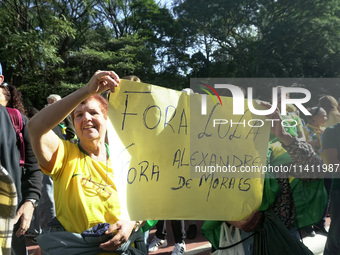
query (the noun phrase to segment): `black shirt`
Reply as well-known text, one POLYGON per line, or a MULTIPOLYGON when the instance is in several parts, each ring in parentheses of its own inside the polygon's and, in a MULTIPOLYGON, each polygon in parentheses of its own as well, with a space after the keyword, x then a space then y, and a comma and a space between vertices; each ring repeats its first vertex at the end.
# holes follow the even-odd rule
POLYGON ((27 126, 28 118, 22 114, 23 128, 23 134, 25 145, 25 162, 24 167, 20 167, 19 163, 20 161, 20 151, 17 142, 16 134, 9 115, 5 107, 0 105, 0 164, 8 171, 14 182, 17 190, 19 207, 27 198, 39 199, 41 195, 42 181, 43 174, 40 169, 36 158, 33 152, 30 141, 27 126))

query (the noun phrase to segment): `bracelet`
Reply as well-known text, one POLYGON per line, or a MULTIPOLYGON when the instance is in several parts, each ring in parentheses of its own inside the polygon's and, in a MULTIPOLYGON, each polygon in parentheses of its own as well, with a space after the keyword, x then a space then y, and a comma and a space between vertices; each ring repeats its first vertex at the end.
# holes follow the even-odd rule
POLYGON ((136 221, 135 225, 134 226, 133 231, 136 232, 140 229, 141 225, 140 221, 136 221))

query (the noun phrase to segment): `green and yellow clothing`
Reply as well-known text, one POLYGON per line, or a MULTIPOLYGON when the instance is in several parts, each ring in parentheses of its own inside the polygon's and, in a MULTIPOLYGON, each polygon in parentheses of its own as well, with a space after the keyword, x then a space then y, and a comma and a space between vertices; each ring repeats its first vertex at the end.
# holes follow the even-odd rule
MULTIPOLYGON (((326 194, 323 185, 323 180, 318 180, 314 178, 318 175, 309 171, 296 171, 292 170, 291 172, 283 172, 277 173, 271 176, 266 176, 263 203, 261 206, 260 210, 265 210, 269 207, 271 207, 275 213, 285 225, 289 228, 293 226, 297 217, 304 214, 303 208, 299 207, 297 213, 296 208, 296 202, 306 200, 305 202, 309 204, 308 200, 311 197, 306 197, 305 194, 296 192, 293 190, 303 191, 308 191, 309 194, 308 186, 312 186, 312 190, 322 188, 319 193, 311 198, 319 205, 325 206, 325 196, 326 194), (297 178, 303 178, 301 180, 297 178)), ((316 154, 313 149, 308 143, 297 140, 288 146, 283 145, 279 142, 270 143, 267 161, 272 166, 286 165, 288 166, 292 164, 296 166, 307 166, 311 168, 322 164, 322 160, 316 154)), ((323 214, 323 209, 321 209, 319 214, 323 214)), ((304 222, 300 224, 306 224, 304 222)))
MULTIPOLYGON (((299 137, 299 132, 303 133, 303 125, 299 116, 294 112, 287 112, 287 115, 281 115, 282 119, 284 122, 284 127, 285 131, 295 137, 299 137)), ((271 132, 270 134, 270 138, 271 142, 273 142, 278 141, 278 140, 271 132)))
POLYGON ((108 223, 112 224, 119 220, 121 211, 116 187, 114 183, 113 171, 110 159, 104 162, 95 161, 79 149, 78 145, 60 139, 55 163, 51 172, 41 167, 43 172, 51 176, 54 182, 54 195, 56 211, 56 216, 66 231, 80 233, 100 223, 108 223))
POLYGON ((316 152, 319 152, 322 146, 321 140, 322 142, 322 136, 325 129, 325 127, 321 127, 312 125, 310 124, 308 124, 304 126, 304 132, 306 137, 306 141, 309 142, 317 140, 319 141, 319 146, 315 147, 314 145, 313 147, 316 152))
POLYGON ((318 141, 316 145, 312 145, 315 152, 319 154, 321 158, 325 161, 325 157, 323 152, 322 149, 322 138, 325 128, 326 127, 320 127, 309 124, 308 124, 304 126, 304 131, 306 139, 307 142, 310 143, 314 141, 318 141))

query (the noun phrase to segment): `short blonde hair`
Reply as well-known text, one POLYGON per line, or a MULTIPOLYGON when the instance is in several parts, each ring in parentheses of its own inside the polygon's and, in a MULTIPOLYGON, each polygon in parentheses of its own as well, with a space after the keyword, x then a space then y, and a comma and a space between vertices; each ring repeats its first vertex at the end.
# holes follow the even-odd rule
POLYGON ((324 96, 319 99, 319 106, 321 106, 327 113, 327 114, 332 110, 337 110, 338 104, 337 100, 332 96, 328 95, 324 96))
POLYGON ((50 94, 47 98, 47 100, 52 99, 52 100, 57 101, 61 100, 61 96, 56 94, 50 94))

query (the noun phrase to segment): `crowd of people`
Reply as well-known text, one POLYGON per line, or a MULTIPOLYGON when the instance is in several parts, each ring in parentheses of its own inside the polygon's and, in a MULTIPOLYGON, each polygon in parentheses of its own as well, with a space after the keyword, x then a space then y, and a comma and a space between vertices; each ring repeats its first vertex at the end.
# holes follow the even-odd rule
MULTIPOLYGON (((41 110, 26 111, 23 105, 20 92, 13 86, 3 82, 4 78, 0 67, 0 117, 1 121, 0 138, 0 176, 5 175, 11 179, 16 189, 18 205, 14 216, 0 216, 11 218, 14 225, 7 224, 6 235, 0 236, 8 240, 1 245, 2 254, 27 254, 25 236, 32 235, 38 243, 44 254, 146 254, 154 252, 167 245, 166 220, 155 222, 132 221, 122 217, 115 181, 106 134, 108 113, 107 91, 114 92, 120 81, 119 75, 112 71, 97 71, 86 85, 63 98, 53 94, 47 98, 48 104, 41 110), (16 131, 9 108, 17 109, 19 113, 18 117, 21 128, 16 131), (148 230, 156 224, 157 229, 154 240, 148 241, 148 230), (24 162, 20 163, 24 155, 24 162)), ((313 230, 328 236, 324 254, 339 254, 340 250, 337 234, 340 230, 337 217, 340 209, 337 202, 340 195, 340 185, 337 179, 328 179, 316 172, 315 174, 297 173, 293 176, 283 175, 265 177, 264 194, 261 207, 252 213, 248 219, 241 221, 227 221, 227 224, 240 229, 243 240, 240 244, 246 254, 312 254, 300 241, 302 231, 310 235, 313 230), (311 185, 317 186, 320 194, 320 199, 309 200, 300 196, 299 189, 309 189, 311 185), (300 200, 309 202, 320 212, 307 221, 303 219, 304 212, 300 200), (325 218, 330 214, 332 222, 328 233, 325 224, 325 218), (280 234, 269 232, 273 226, 280 230, 280 234), (266 249, 266 253, 258 253, 262 249, 266 249)), ((323 164, 340 164, 340 116, 337 100, 331 96, 322 96, 318 105, 309 109, 311 114, 307 119, 300 118, 297 109, 290 107, 289 118, 281 115, 278 108, 272 115, 273 119, 290 119, 297 123, 294 128, 284 128, 280 122, 275 122, 271 129, 271 139, 268 144, 268 163, 282 165, 319 166, 323 164)), ((181 255, 185 253, 185 238, 195 238, 198 230, 194 220, 189 222, 189 230, 185 232, 183 220, 172 220, 171 224, 176 243, 172 255, 181 255)), ((213 251, 220 249, 216 235, 209 235, 201 229, 203 233, 212 244, 213 251)), ((123 78, 140 82, 136 75, 123 78)), ((219 231, 215 224, 209 231, 219 231)), ((271 108, 269 103, 261 103, 264 107, 271 108)), ((17 206, 14 201, 10 207, 17 206)))

